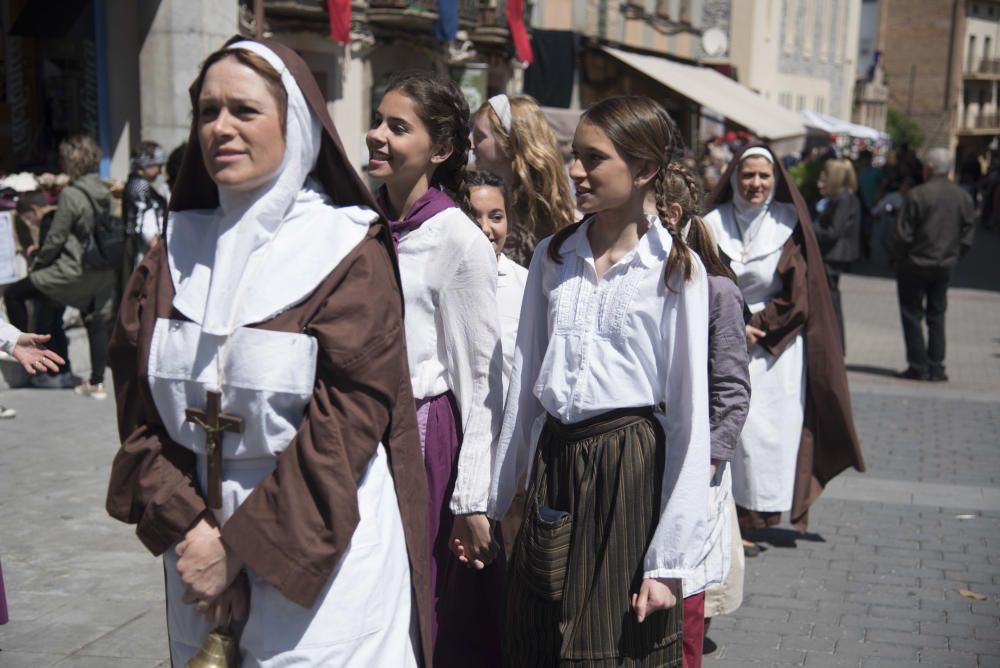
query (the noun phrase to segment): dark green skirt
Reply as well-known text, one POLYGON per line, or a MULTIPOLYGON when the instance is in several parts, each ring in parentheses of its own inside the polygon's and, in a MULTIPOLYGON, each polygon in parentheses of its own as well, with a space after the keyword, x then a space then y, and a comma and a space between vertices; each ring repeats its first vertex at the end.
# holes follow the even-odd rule
POLYGON ((664 433, 650 408, 619 410, 573 425, 563 425, 550 415, 539 439, 528 495, 525 520, 519 532, 508 567, 508 583, 503 657, 508 666, 680 666, 682 662, 681 634, 682 606, 654 613, 639 625, 631 606, 632 593, 638 593, 642 581, 644 557, 659 520, 665 448, 664 433))

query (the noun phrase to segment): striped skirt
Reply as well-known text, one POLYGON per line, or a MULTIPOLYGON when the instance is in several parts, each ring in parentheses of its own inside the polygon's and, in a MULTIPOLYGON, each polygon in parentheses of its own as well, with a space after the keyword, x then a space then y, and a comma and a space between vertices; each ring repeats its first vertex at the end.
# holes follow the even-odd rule
POLYGON ((664 434, 651 408, 617 410, 577 424, 564 425, 550 416, 540 436, 528 492, 525 517, 508 564, 508 581, 503 658, 507 666, 681 666, 682 606, 654 613, 639 625, 631 606, 632 593, 638 593, 642 581, 644 557, 659 520, 665 448, 664 434))

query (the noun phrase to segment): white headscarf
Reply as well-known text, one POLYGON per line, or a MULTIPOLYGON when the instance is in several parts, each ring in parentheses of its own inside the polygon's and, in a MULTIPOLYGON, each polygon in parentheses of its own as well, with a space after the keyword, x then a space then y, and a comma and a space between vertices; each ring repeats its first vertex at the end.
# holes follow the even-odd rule
MULTIPOLYGON (((204 332, 216 335, 229 335, 239 325, 236 318, 246 291, 245 283, 251 278, 251 258, 255 253, 264 252, 291 210, 317 160, 321 145, 321 125, 310 109, 292 74, 281 59, 267 47, 255 42, 243 41, 231 45, 229 49, 243 49, 260 55, 279 73, 287 95, 287 106, 284 155, 280 166, 266 183, 255 189, 242 192, 219 186, 220 206, 215 215, 214 256, 195 263, 189 276, 174 281, 177 288, 173 306, 201 324, 204 332)), ((210 248, 212 234, 203 239, 210 248)))
POLYGON ((762 147, 754 147, 746 150, 740 157, 741 164, 745 159, 758 156, 766 158, 774 168, 771 189, 763 203, 751 204, 741 194, 739 184, 739 164, 730 174, 730 183, 733 193, 733 201, 722 204, 704 217, 721 249, 733 260, 744 262, 767 255, 782 247, 798 223, 798 217, 794 205, 774 200, 780 181, 780 171, 775 164, 775 158, 769 149, 762 147), (748 254, 743 254, 745 248, 748 254))

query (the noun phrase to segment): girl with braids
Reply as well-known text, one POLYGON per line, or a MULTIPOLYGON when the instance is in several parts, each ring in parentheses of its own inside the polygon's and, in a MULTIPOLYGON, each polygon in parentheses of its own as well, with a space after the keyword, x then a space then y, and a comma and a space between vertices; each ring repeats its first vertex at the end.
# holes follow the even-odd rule
POLYGON ((538 246, 531 264, 522 310, 503 428, 495 459, 488 515, 501 519, 509 506, 521 474, 530 467, 526 515, 510 558, 504 645, 507 665, 553 665, 576 660, 592 666, 681 666, 681 580, 694 574, 708 530, 709 448, 708 385, 708 284, 704 266, 673 229, 659 222, 668 216, 667 163, 674 142, 668 114, 646 97, 615 97, 602 101, 584 113, 575 132, 572 176, 584 222, 564 228, 538 246), (653 189, 660 217, 643 215, 644 197, 653 189))
POLYGON ((527 265, 538 242, 558 230, 574 223, 574 206, 558 143, 538 104, 528 96, 511 97, 501 94, 489 99, 474 115, 472 140, 477 168, 493 172, 503 179, 509 193, 510 220, 505 252, 516 264, 527 265))
POLYGON ((731 493, 731 474, 729 468, 749 408, 750 390, 747 347, 744 332, 743 299, 733 273, 718 255, 714 240, 699 214, 702 191, 692 170, 682 163, 674 161, 667 168, 666 197, 669 203, 667 224, 678 229, 692 250, 699 255, 709 275, 709 319, 708 342, 709 409, 711 444, 708 539, 702 547, 695 573, 683 581, 684 601, 684 668, 700 668, 707 617, 730 613, 742 603, 743 558, 735 507, 731 493))
POLYGON ((499 659, 499 615, 504 575, 503 558, 491 565, 500 550, 485 514, 489 491, 491 455, 503 412, 501 380, 502 356, 496 302, 497 271, 495 255, 487 238, 468 220, 449 195, 458 193, 465 170, 469 145, 469 109, 464 97, 454 82, 424 72, 400 74, 390 82, 365 139, 370 153, 369 176, 384 182, 377 194, 397 247, 405 307, 405 323, 410 375, 415 399, 429 492, 434 658, 436 666, 495 665, 499 659))

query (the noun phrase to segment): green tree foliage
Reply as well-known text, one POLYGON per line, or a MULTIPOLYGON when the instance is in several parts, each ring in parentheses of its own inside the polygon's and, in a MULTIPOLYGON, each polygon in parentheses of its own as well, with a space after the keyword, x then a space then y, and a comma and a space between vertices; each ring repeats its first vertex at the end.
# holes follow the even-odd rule
POLYGON ((915 149, 923 144, 925 138, 923 129, 911 119, 902 112, 894 109, 889 109, 887 113, 886 122, 886 131, 890 136, 894 146, 898 146, 902 144, 909 144, 911 148, 915 149))

